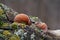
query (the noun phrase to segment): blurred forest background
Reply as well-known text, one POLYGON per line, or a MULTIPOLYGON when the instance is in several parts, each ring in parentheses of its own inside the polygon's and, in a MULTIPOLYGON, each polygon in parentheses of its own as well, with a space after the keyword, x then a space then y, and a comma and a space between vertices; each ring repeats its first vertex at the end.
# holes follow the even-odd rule
POLYGON ((47 23, 48 27, 51 29, 60 29, 60 0, 0 0, 0 3, 2 3, 10 7, 16 11, 20 13, 23 12, 29 15, 36 16, 38 16, 43 22, 47 23))

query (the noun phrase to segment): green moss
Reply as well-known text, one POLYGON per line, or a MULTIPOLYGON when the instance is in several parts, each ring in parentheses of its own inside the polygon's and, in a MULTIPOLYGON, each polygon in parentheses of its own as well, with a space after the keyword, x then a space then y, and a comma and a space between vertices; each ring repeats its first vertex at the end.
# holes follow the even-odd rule
POLYGON ((13 35, 8 39, 11 40, 21 40, 19 36, 15 35, 13 35))
POLYGON ((18 28, 18 24, 15 22, 11 24, 11 26, 13 29, 17 29, 18 28))
POLYGON ((9 24, 7 23, 3 23, 2 27, 5 28, 9 26, 9 24))
POLYGON ((0 27, 2 27, 3 23, 4 22, 0 20, 0 27))

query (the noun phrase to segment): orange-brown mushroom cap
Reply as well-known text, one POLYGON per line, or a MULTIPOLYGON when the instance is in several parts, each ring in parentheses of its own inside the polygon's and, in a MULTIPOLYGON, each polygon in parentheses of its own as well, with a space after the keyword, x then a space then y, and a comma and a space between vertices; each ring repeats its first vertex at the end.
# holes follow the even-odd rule
POLYGON ((36 23, 36 26, 41 29, 45 32, 47 32, 48 28, 47 30, 47 24, 45 23, 36 23))
POLYGON ((14 19, 14 22, 22 23, 23 22, 27 24, 30 24, 30 20, 28 15, 22 13, 17 15, 16 15, 14 19))

